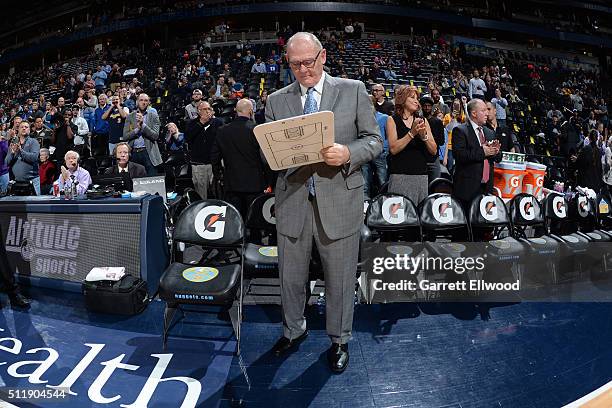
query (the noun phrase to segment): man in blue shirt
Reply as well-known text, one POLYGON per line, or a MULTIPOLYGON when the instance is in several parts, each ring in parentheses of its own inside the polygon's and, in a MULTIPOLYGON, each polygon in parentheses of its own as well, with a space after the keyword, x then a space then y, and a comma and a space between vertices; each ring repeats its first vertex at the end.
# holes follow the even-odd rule
POLYGON ((103 92, 99 97, 98 102, 99 104, 94 113, 92 140, 92 155, 101 155, 105 156, 109 155, 108 149, 109 137, 109 124, 103 117, 106 112, 110 107, 107 103, 107 97, 103 92))
POLYGON ((93 74, 92 79, 94 80, 95 84, 96 92, 102 92, 105 88, 106 81, 107 77, 107 74, 102 66, 98 66, 98 70, 97 72, 93 74))

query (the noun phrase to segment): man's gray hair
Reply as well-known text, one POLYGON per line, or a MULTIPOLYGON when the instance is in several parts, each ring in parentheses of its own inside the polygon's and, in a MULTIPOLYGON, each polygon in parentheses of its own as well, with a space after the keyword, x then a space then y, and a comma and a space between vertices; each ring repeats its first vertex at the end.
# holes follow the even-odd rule
POLYGON ((314 45, 317 50, 321 50, 323 47, 320 41, 314 34, 307 32, 297 32, 299 33, 295 33, 292 37, 290 37, 286 44, 287 48, 289 48, 292 42, 296 40, 306 40, 310 42, 314 45))
POLYGON ((480 99, 476 98, 472 98, 467 104, 467 110, 468 116, 471 116, 472 113, 476 108, 479 102, 485 102, 480 99))
POLYGON ((73 150, 70 150, 65 153, 64 160, 65 160, 71 155, 75 155, 77 160, 77 163, 80 159, 80 157, 79 153, 73 150))

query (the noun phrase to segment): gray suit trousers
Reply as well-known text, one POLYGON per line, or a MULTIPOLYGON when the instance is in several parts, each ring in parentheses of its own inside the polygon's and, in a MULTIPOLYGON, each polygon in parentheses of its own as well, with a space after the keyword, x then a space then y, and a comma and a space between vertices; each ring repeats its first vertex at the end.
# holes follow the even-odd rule
POLYGON ((348 342, 351 337, 354 305, 354 298, 359 247, 359 232, 344 238, 332 241, 325 233, 319 216, 316 199, 308 204, 303 229, 299 237, 293 238, 278 233, 279 263, 284 336, 290 339, 298 338, 306 329, 306 320, 304 315, 313 237, 323 263, 326 303, 326 331, 333 342, 343 344, 348 342))

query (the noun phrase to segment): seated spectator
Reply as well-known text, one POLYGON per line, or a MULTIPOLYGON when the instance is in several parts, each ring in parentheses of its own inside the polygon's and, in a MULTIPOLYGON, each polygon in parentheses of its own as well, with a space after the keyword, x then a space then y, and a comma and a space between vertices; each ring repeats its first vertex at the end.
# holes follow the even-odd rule
POLYGON ((116 165, 113 166, 105 170, 105 175, 120 175, 124 178, 124 182, 128 191, 133 191, 133 185, 132 180, 136 178, 146 177, 147 175, 146 169, 144 166, 134 162, 129 161, 131 149, 128 143, 124 142, 120 142, 115 147, 113 154, 116 160, 116 165))
POLYGON ((187 121, 192 120, 198 117, 198 112, 197 107, 201 100, 203 95, 201 89, 194 89, 192 95, 192 102, 185 107, 185 113, 184 120, 187 121))
POLYGON ((267 72, 267 68, 265 63, 262 62, 261 58, 258 57, 253 65, 251 69, 251 73, 255 73, 264 74, 267 72))
POLYGON ((171 122, 167 124, 167 134, 165 139, 166 149, 168 151, 182 151, 184 144, 184 134, 178 130, 177 124, 171 122))
POLYGON ((225 83, 225 79, 222 75, 218 79, 216 84, 212 86, 209 90, 209 96, 212 98, 228 98, 229 96, 229 88, 225 83))
POLYGON ((80 166, 79 163, 80 156, 76 151, 70 150, 64 155, 65 165, 61 167, 61 174, 58 180, 60 191, 63 191, 65 187, 71 188, 75 182, 76 184, 76 195, 84 195, 92 181, 91 177, 88 171, 80 166))
POLYGON ((271 57, 268 62, 268 64, 266 64, 266 73, 271 74, 275 74, 275 75, 279 73, 279 69, 277 64, 271 57))
POLYGON ((41 195, 45 195, 52 194, 52 188, 56 173, 56 167, 54 163, 49 159, 50 154, 49 149, 45 148, 40 148, 40 156, 39 173, 41 189, 41 195))

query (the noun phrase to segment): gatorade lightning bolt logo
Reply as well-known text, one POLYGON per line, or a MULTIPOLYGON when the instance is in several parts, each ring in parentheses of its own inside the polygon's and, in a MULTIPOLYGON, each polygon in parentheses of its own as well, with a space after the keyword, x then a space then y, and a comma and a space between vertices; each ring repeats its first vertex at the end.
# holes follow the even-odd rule
POLYGON ((491 196, 485 196, 480 202, 480 211, 481 215, 485 220, 489 221, 493 221, 497 220, 498 216, 498 208, 496 202, 496 198, 491 196))
POLYGON ((524 219, 528 221, 531 220, 535 219, 535 210, 534 205, 532 199, 532 197, 524 197, 520 200, 519 209, 521 214, 524 219))
POLYGON ((382 216, 384 220, 391 224, 399 224, 405 221, 405 213, 403 205, 403 197, 391 197, 384 200, 381 207, 382 216))
POLYGON ((510 186, 514 188, 515 188, 519 187, 520 183, 520 177, 514 176, 510 178, 510 186))
POLYGON ((561 218, 565 218, 567 215, 567 210, 564 198, 561 196, 555 196, 553 199, 553 211, 557 217, 561 218))
POLYGON ((590 210, 590 206, 587 197, 583 196, 579 196, 577 200, 578 208, 579 215, 582 217, 587 217, 589 214, 590 210))
POLYGON ((199 236, 205 239, 213 240, 222 238, 224 233, 225 221, 227 206, 209 206, 202 209, 196 216, 194 223, 194 228, 199 236))
POLYGON ((452 221, 454 216, 452 207, 451 202, 451 198, 448 196, 438 197, 433 203, 432 208, 433 215, 436 220, 442 223, 448 223, 452 221))

